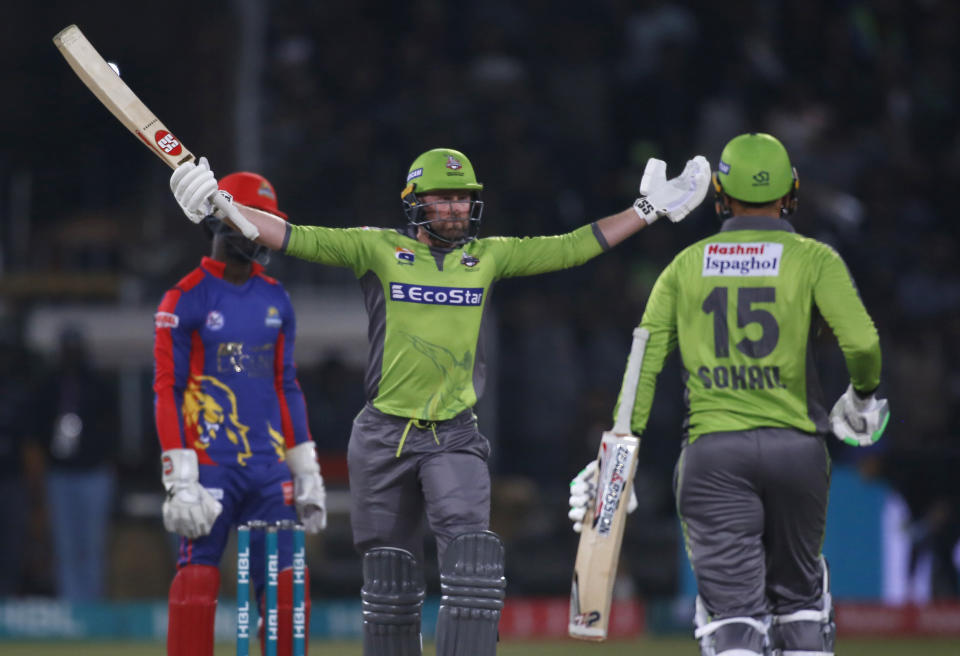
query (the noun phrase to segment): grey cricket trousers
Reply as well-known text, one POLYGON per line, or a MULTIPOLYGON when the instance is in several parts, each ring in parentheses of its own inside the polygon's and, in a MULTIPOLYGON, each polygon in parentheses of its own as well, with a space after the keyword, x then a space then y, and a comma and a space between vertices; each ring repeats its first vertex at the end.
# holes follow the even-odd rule
POLYGON ((385 414, 367 404, 355 418, 348 447, 348 461, 351 498, 351 521, 355 547, 361 554, 374 547, 399 547, 409 551, 423 565, 423 515, 437 542, 438 554, 441 561, 448 542, 461 533, 484 530, 489 527, 490 503, 490 478, 487 462, 490 449, 489 442, 479 431, 476 418, 470 409, 447 421, 426 423, 385 414))
POLYGON ((713 619, 784 614, 803 609, 820 607, 822 580, 819 558, 824 536, 830 477, 830 460, 822 437, 789 429, 766 428, 747 431, 704 434, 684 447, 678 460, 674 480, 677 508, 681 519, 685 542, 703 603, 713 619))

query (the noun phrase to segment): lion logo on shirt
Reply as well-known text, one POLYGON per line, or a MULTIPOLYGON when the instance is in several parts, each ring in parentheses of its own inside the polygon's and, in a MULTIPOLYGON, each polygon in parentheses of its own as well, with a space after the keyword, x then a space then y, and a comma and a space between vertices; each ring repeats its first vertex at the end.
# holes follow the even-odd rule
POLYGON ((213 376, 195 375, 190 378, 184 394, 182 414, 184 419, 184 427, 195 448, 206 450, 220 437, 226 436, 230 443, 237 447, 237 462, 242 466, 252 455, 247 435, 250 428, 239 420, 236 398, 232 390, 213 376))

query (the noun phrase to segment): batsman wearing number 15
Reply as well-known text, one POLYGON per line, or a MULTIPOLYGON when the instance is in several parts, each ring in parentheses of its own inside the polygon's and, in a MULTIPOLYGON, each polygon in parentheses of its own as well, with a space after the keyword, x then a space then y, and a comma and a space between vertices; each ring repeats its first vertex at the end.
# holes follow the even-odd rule
MULTIPOLYGON (((702 201, 709 186, 709 163, 699 156, 690 161, 678 177, 666 180, 664 161, 649 160, 640 187, 641 195, 631 207, 563 235, 525 238, 477 238, 483 206, 474 167, 462 152, 440 147, 421 154, 410 166, 400 198, 409 224, 395 229, 333 228, 294 225, 241 205, 238 210, 257 228, 259 243, 307 260, 350 268, 359 280, 369 316, 370 354, 366 378, 367 401, 356 417, 348 446, 353 541, 363 558, 362 608, 364 656, 418 656, 421 652, 421 610, 424 597, 422 515, 436 538, 442 591, 436 635, 438 656, 491 656, 496 652, 497 628, 505 593, 504 548, 500 538, 489 530, 490 478, 486 463, 490 447, 472 410, 484 386, 483 329, 492 285, 497 279, 546 273, 583 264, 663 216, 678 222, 702 201)), ((182 164, 170 179, 174 195, 189 218, 196 220, 212 209, 210 194, 216 193, 216 182, 205 162, 182 164)))
MULTIPOLYGON (((661 274, 652 291, 640 325, 649 332, 630 427, 639 436, 647 424, 657 376, 669 352, 680 347, 687 407, 683 447, 675 469, 675 496, 687 550, 699 588, 694 623, 703 656, 826 656, 834 654, 834 631, 827 565, 822 553, 831 465, 823 437, 830 432, 852 446, 870 446, 882 435, 889 417, 887 402, 874 396, 880 381, 881 357, 877 332, 839 255, 826 244, 798 235, 786 218, 796 209, 798 182, 784 146, 771 135, 752 133, 736 137, 724 147, 714 178, 715 208, 723 222, 721 232, 684 249, 661 274), (836 336, 846 361, 851 383, 828 415, 825 411, 809 345, 818 312, 836 336)), ((571 520, 579 522, 592 502, 594 466, 586 468, 571 484, 571 520)))

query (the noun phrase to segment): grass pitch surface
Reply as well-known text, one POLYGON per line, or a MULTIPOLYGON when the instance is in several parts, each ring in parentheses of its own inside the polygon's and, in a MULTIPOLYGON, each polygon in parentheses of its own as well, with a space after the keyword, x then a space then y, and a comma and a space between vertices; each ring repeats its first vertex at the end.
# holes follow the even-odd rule
MULTIPOLYGON (((505 642, 500 645, 497 656, 698 656, 699 651, 692 638, 648 638, 640 640, 618 641, 597 644, 573 641, 545 642, 505 642)), ((0 642, 0 654, 7 656, 165 656, 164 645, 154 643, 103 642, 0 642)), ((838 643, 838 654, 845 656, 957 656, 960 652, 960 639, 852 639, 841 639, 838 643)), ((361 656, 362 651, 358 642, 316 642, 311 645, 310 653, 314 656, 361 656)), ((236 656, 235 644, 226 643, 217 645, 215 656, 236 656)), ((424 650, 425 656, 434 655, 433 645, 428 644, 424 650)))

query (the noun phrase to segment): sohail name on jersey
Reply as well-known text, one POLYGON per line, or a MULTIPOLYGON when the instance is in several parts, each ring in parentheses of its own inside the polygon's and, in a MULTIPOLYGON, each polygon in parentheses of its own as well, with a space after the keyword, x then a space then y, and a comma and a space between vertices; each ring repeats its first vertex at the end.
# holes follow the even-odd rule
POLYGON ((778 276, 783 252, 783 243, 754 242, 752 243, 712 243, 705 246, 704 250, 702 276, 778 276))
POLYGON ((786 388, 780 377, 780 366, 744 366, 718 366, 711 369, 705 366, 698 367, 697 374, 706 390, 715 387, 721 389, 748 390, 786 388))
POLYGON ((439 305, 464 306, 478 306, 482 304, 484 289, 480 287, 474 288, 446 287, 419 285, 390 282, 390 298, 395 301, 439 305))

